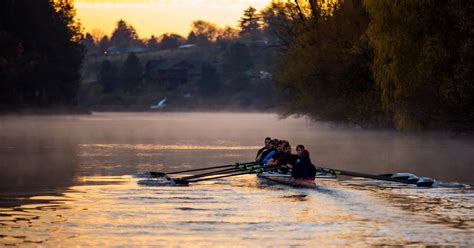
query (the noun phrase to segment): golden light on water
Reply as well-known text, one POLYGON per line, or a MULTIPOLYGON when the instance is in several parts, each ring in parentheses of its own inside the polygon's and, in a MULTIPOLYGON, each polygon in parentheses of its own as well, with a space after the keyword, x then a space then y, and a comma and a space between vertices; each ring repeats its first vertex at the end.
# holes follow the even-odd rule
POLYGON ((171 145, 149 144, 91 144, 81 144, 80 147, 89 148, 107 148, 111 149, 116 148, 126 149, 141 150, 255 150, 261 148, 260 146, 221 146, 199 145, 171 145))
POLYGON ((191 28, 191 23, 196 20, 205 20, 216 24, 221 27, 228 26, 235 27, 245 8, 252 6, 258 10, 263 8, 271 1, 267 0, 134 0, 78 0, 74 2, 77 9, 77 16, 86 32, 92 32, 95 30, 100 30, 110 35, 119 19, 123 19, 135 28, 142 39, 153 35, 157 36, 166 33, 177 33, 186 37, 191 28))

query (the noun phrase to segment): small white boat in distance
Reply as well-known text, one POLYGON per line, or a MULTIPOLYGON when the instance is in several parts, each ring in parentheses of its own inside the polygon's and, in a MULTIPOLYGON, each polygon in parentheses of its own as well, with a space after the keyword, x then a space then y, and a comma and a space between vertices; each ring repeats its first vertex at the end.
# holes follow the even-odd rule
POLYGON ((151 105, 150 108, 151 109, 161 109, 165 107, 166 105, 167 98, 165 98, 163 99, 155 105, 151 105))

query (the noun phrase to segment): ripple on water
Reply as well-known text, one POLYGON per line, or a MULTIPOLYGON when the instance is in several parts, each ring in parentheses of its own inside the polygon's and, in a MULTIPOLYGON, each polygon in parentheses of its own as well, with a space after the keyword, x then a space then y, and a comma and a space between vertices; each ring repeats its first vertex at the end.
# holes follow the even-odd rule
POLYGON ((111 245, 176 245, 183 246, 201 244, 248 246, 258 244, 276 246, 306 246, 315 244, 319 246, 372 245, 473 245, 472 207, 473 197, 472 190, 444 189, 427 190, 393 185, 389 188, 384 188, 379 185, 364 185, 361 180, 346 181, 330 180, 320 180, 318 190, 296 189, 284 186, 272 186, 259 183, 252 175, 209 183, 198 183, 188 187, 148 187, 137 185, 138 178, 123 177, 119 180, 108 177, 94 177, 83 180, 83 184, 71 187, 61 195, 34 198, 48 201, 43 204, 27 204, 19 207, 0 209, 1 244, 12 244, 83 245, 88 246, 111 245))

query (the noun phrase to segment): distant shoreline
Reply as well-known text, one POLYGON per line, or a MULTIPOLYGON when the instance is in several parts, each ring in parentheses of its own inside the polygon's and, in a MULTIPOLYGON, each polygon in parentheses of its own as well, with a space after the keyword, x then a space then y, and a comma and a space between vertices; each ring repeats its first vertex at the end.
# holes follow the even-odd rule
POLYGON ((32 115, 91 115, 92 111, 83 108, 77 107, 60 107, 40 108, 25 107, 23 108, 15 108, 7 110, 5 109, 0 109, 0 116, 11 116, 32 115))

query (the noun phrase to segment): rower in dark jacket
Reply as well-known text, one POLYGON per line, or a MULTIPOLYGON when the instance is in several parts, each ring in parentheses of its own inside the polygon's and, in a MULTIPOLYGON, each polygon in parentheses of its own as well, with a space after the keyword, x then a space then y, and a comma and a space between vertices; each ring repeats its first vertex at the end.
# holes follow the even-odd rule
POLYGON ((310 158, 309 157, 309 153, 307 150, 303 150, 300 155, 297 156, 294 165, 292 166, 292 170, 291 174, 293 178, 298 179, 314 179, 316 175, 316 169, 315 167, 312 163, 310 158))
POLYGON ((258 150, 256 157, 256 161, 258 162, 257 160, 262 153, 267 150, 270 149, 271 142, 271 138, 270 137, 266 137, 264 141, 264 147, 262 147, 262 148, 258 150))

